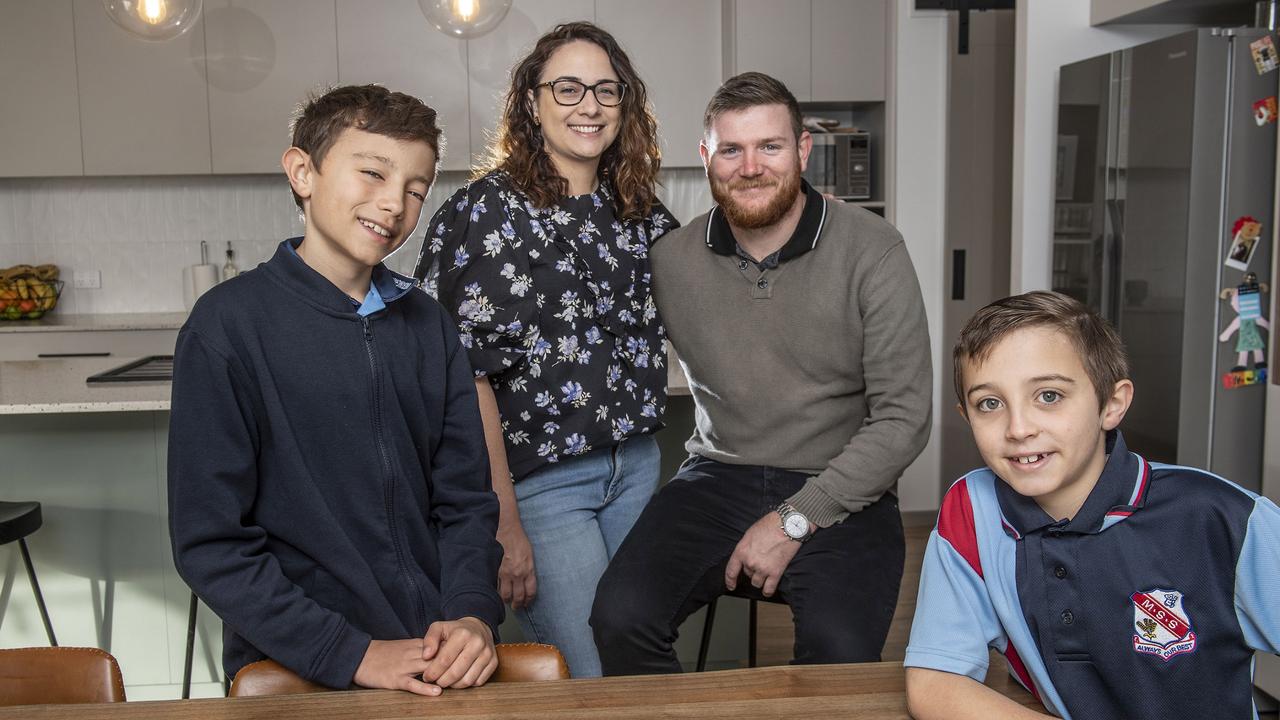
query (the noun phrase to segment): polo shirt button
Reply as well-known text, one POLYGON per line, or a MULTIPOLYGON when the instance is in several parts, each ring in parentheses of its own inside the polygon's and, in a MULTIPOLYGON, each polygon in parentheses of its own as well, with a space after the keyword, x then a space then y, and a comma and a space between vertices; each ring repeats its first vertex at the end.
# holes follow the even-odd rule
POLYGON ((748 264, 746 260, 739 260, 738 266, 740 270, 744 270, 746 269, 748 264))
POLYGON ((1061 566, 1056 566, 1053 571, 1056 578, 1062 579, 1067 576, 1067 572, 1065 568, 1061 566))
POLYGON ((1066 610, 1062 612, 1061 617, 1063 624, 1068 625, 1072 625, 1074 622, 1074 616, 1071 610, 1066 610))
POLYGON ((757 283, 758 288, 762 289, 766 289, 768 286, 768 280, 764 279, 760 279, 757 283))

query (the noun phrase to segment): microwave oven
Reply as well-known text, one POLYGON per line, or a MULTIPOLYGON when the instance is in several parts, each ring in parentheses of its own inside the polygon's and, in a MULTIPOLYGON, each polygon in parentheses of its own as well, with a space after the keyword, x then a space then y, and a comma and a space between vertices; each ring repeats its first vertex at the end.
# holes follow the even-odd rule
POLYGON ((862 131, 848 132, 812 133, 813 146, 804 176, 816 190, 845 199, 864 200, 872 198, 871 177, 871 146, 869 133, 862 131))

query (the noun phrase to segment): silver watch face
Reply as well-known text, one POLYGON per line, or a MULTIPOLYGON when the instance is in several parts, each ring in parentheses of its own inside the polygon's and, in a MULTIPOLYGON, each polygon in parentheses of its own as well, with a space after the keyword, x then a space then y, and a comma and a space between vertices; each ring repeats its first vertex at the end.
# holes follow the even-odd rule
POLYGON ((809 532, 809 522, 803 515, 797 512, 790 512, 783 520, 783 528, 785 533, 790 537, 794 539, 799 539, 805 537, 809 532))

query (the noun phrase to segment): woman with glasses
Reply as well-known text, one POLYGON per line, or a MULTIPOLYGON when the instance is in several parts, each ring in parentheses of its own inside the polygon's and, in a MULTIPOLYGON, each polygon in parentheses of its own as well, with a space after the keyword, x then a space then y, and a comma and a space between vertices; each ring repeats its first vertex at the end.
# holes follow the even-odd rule
POLYGON ((574 677, 600 676, 600 663, 588 623, 597 581, 656 487, 660 463, 654 438, 666 403, 664 335, 651 294, 649 245, 678 224, 654 195, 660 159, 654 118, 647 103, 645 86, 612 35, 588 22, 558 25, 515 67, 498 130, 490 145, 487 166, 439 209, 430 223, 415 273, 454 316, 474 371, 489 452, 493 486, 501 504, 498 537, 505 551, 499 576, 500 594, 514 609, 528 639, 559 646, 574 677))

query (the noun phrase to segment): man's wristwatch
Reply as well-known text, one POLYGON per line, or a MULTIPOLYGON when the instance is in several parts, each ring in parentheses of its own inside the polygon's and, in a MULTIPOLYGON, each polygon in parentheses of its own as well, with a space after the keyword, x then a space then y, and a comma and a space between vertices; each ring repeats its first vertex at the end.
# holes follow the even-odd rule
POLYGON ((785 501, 777 507, 776 511, 780 517, 780 528, 789 539, 803 543, 811 537, 810 522, 806 516, 785 501))

